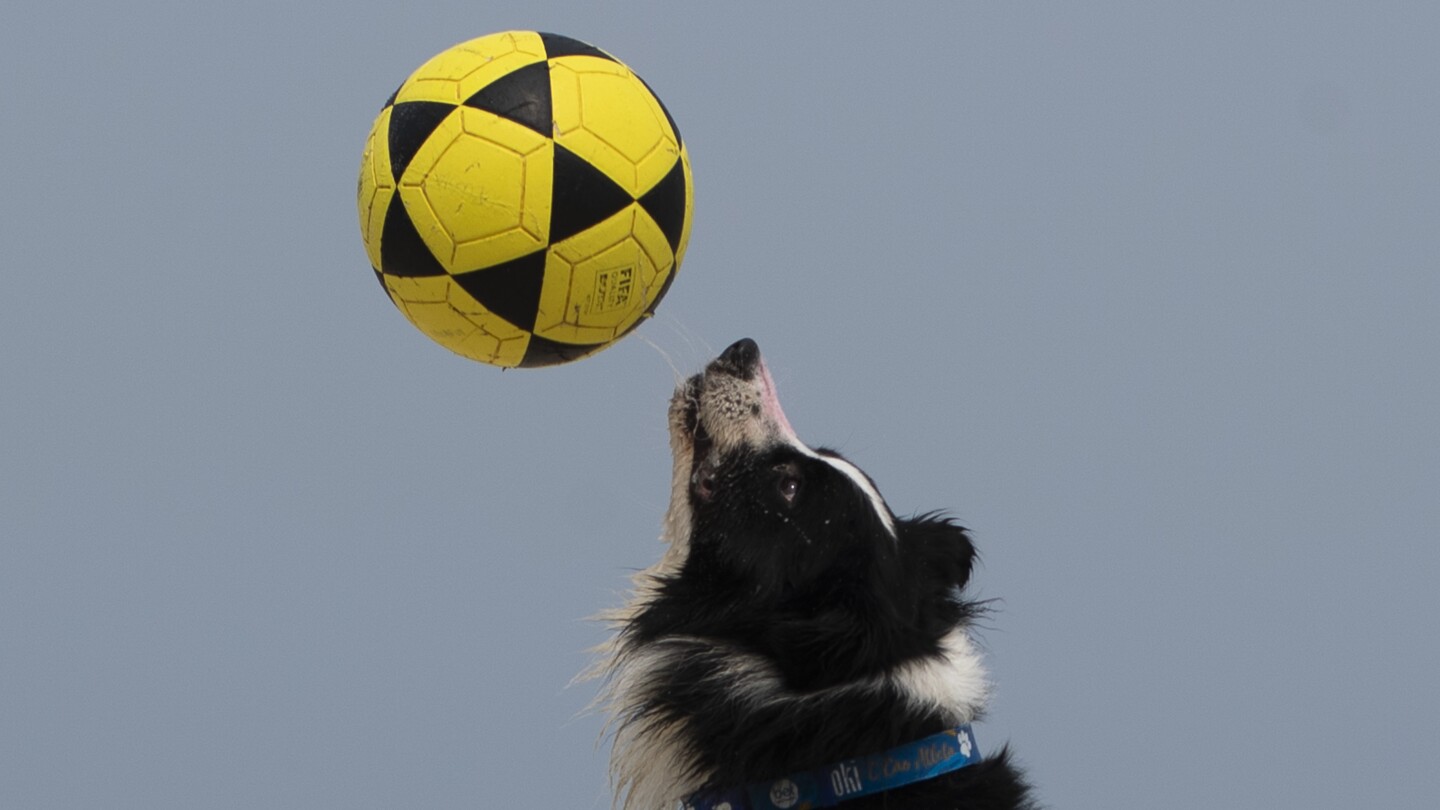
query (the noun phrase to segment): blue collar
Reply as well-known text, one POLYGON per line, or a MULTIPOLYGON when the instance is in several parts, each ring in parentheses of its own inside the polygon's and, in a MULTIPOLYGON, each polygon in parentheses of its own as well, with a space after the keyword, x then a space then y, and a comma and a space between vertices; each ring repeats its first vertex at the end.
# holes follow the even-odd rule
POLYGON ((809 810, 834 806, 840 802, 927 780, 978 762, 981 758, 971 726, 967 724, 879 753, 850 759, 776 779, 723 790, 696 792, 683 803, 684 810, 809 810))

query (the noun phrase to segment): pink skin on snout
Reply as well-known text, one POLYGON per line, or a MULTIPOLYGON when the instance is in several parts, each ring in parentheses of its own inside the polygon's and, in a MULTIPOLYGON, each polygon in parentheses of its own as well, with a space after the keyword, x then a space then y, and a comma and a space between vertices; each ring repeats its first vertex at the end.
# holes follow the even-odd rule
POLYGON ((789 443, 796 445, 802 444, 786 416, 777 397, 775 384, 766 364, 762 358, 759 362, 759 374, 761 386, 761 398, 763 413, 776 423, 789 443))

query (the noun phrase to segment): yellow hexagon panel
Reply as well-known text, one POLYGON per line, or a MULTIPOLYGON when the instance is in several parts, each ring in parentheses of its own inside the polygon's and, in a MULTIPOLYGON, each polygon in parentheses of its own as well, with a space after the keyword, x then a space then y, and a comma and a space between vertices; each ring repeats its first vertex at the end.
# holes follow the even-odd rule
POLYGON ((553 165, 551 141, 524 127, 477 110, 462 108, 446 117, 419 149, 402 176, 398 189, 418 234, 447 272, 463 272, 504 262, 544 247, 548 242, 549 210, 553 165))

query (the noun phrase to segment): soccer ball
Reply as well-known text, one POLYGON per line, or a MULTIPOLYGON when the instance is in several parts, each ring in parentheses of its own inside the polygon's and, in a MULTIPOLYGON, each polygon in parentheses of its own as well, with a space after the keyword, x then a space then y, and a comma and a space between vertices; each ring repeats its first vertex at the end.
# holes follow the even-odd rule
POLYGON ((443 51, 416 70, 384 105, 369 134, 361 161, 358 201, 361 234, 375 274, 397 308, 422 332, 459 355, 503 367, 547 366, 582 358, 608 347, 652 314, 674 280, 689 238, 693 192, 688 153, 668 112, 637 74, 608 54, 578 40, 547 33, 512 31, 477 38, 443 51))

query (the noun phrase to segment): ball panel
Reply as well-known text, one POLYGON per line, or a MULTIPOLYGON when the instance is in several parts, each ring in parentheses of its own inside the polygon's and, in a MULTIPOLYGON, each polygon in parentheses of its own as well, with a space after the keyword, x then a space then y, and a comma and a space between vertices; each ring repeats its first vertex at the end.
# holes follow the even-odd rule
POLYGON ((384 275, 382 280, 396 305, 420 331, 436 342, 457 353, 483 362, 501 365, 517 365, 523 356, 529 333, 512 325, 497 317, 462 289, 448 276, 409 278, 384 275))
POLYGON ((488 35, 457 44, 427 61, 410 76, 397 92, 396 101, 435 101, 459 104, 482 88, 514 70, 546 58, 543 42, 537 33, 526 31, 510 31, 488 35))
MULTIPOLYGON (((454 239, 432 206, 423 184, 433 168, 455 140, 463 136, 462 116, 458 115, 452 117, 447 115, 434 129, 429 138, 417 145, 414 155, 407 163, 404 173, 397 178, 397 195, 399 203, 403 206, 416 234, 426 247, 428 252, 446 273, 453 264, 454 239)), ((397 105, 392 109, 401 110, 405 105, 397 105)), ((382 270, 393 272, 383 265, 382 270)))
POLYGON ((379 245, 380 261, 378 268, 387 274, 405 277, 445 276, 446 272, 415 228, 406 206, 400 197, 392 195, 391 203, 387 208, 379 245))
POLYGON ((524 333, 511 337, 503 338, 484 330, 476 330, 468 335, 445 346, 458 355, 487 364, 508 368, 519 366, 525 355, 526 348, 532 337, 524 333))
POLYGON ((535 333, 558 342, 576 344, 609 342, 640 318, 669 270, 671 258, 669 247, 657 225, 635 204, 607 221, 550 248, 540 305, 534 328, 535 333))
POLYGON ((485 111, 520 124, 547 138, 551 135, 553 121, 548 64, 544 62, 536 62, 513 71, 487 85, 465 100, 464 106, 485 111))
POLYGON ((505 368, 513 368, 521 365, 525 357, 528 344, 533 340, 532 336, 526 335, 505 339, 498 339, 488 334, 477 332, 459 344, 459 348, 452 348, 456 353, 474 360, 505 368))
POLYGON ((416 156, 400 183, 400 193, 422 238, 448 272, 458 273, 498 264, 543 249, 549 240, 550 200, 552 180, 552 142, 521 125, 482 111, 464 108, 444 122, 416 156))
POLYGON ((577 55, 591 56, 614 61, 614 57, 593 45, 566 36, 545 32, 538 32, 548 57, 553 58, 562 56, 577 55))
POLYGON ((617 333, 617 338, 630 330, 636 322, 652 313, 670 284, 678 265, 678 258, 671 248, 669 241, 660 226, 643 210, 638 211, 632 227, 632 236, 648 260, 640 265, 640 278, 641 286, 636 296, 635 307, 636 317, 629 320, 629 325, 622 325, 617 333))
POLYGON ((398 183, 416 154, 428 143, 437 129, 445 122, 456 107, 453 105, 423 101, 397 104, 389 108, 390 115, 387 133, 387 142, 392 178, 398 183))
POLYGON ((523 356, 529 339, 529 333, 497 316, 452 280, 447 290, 447 304, 455 311, 476 327, 471 333, 442 344, 461 355, 489 363, 508 367, 516 365, 523 356))
POLYGON ((684 217, 679 239, 674 249, 676 269, 683 260, 688 244, 693 224, 694 198, 694 187, 692 170, 688 154, 688 149, 682 146, 680 162, 683 169, 685 194, 684 199, 684 217))
POLYGON ((403 309, 409 305, 426 303, 431 304, 447 302, 449 293, 449 286, 452 282, 446 276, 416 277, 404 277, 382 273, 382 281, 392 298, 403 309))
POLYGON ((486 309, 518 328, 527 331, 533 330, 540 304, 541 293, 546 273, 546 251, 540 250, 529 255, 496 266, 452 276, 455 283, 486 309))
POLYGON ((687 162, 682 155, 667 175, 639 200, 640 204, 657 224, 669 243, 673 252, 679 252, 689 218, 688 189, 686 166, 687 162))
POLYGON ((641 196, 665 176, 678 158, 679 146, 664 114, 646 86, 625 65, 591 57, 571 56, 550 60, 555 140, 603 172, 634 197, 641 196))
POLYGON ((552 216, 550 226, 550 238, 552 242, 560 242, 608 219, 632 204, 633 197, 606 175, 584 159, 557 143, 554 147, 554 182, 552 196, 552 216))
POLYGON ((644 84, 651 97, 653 98, 664 116, 670 131, 673 135, 676 143, 683 148, 685 145, 683 138, 673 117, 656 92, 637 74, 636 79, 644 84))
POLYGON ((548 340, 535 334, 530 339, 523 358, 518 366, 528 368, 551 366, 582 359, 609 347, 612 343, 585 345, 565 344, 548 340))
POLYGON ((389 112, 387 108, 378 117, 367 138, 362 157, 357 193, 357 203, 363 243, 372 266, 377 269, 381 267, 380 238, 386 213, 394 192, 394 184, 389 166, 387 138, 382 135, 388 130, 389 112))
POLYGON ((642 267, 641 285, 638 304, 652 301, 663 276, 669 274, 676 265, 676 257, 662 229, 643 209, 637 208, 632 226, 632 237, 648 261, 642 267))

